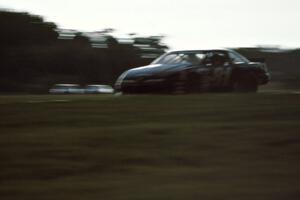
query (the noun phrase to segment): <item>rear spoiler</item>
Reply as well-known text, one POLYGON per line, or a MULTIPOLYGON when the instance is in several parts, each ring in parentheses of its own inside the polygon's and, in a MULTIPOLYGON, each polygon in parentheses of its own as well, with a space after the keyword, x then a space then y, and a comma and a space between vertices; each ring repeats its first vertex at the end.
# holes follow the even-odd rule
POLYGON ((266 59, 264 58, 249 58, 250 61, 253 62, 266 63, 266 59))

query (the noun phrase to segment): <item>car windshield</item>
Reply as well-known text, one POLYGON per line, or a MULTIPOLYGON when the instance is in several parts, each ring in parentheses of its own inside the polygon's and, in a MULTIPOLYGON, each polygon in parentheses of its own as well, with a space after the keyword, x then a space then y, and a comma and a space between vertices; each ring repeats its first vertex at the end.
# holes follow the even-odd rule
POLYGON ((197 65, 201 63, 204 59, 205 58, 205 54, 201 52, 188 52, 184 53, 180 52, 175 52, 177 53, 173 53, 167 54, 154 61, 152 64, 190 64, 197 65))

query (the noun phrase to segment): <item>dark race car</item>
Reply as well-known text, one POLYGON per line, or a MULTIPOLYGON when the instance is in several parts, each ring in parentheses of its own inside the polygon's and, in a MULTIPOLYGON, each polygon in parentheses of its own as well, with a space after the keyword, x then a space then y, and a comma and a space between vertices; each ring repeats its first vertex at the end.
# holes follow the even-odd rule
POLYGON ((236 52, 232 50, 194 50, 192 51, 175 51, 167 53, 163 55, 147 66, 131 69, 123 73, 118 79, 115 84, 116 91, 124 93, 189 93, 215 91, 255 92, 257 91, 259 85, 268 84, 270 77, 265 63, 257 62, 252 62, 236 52))

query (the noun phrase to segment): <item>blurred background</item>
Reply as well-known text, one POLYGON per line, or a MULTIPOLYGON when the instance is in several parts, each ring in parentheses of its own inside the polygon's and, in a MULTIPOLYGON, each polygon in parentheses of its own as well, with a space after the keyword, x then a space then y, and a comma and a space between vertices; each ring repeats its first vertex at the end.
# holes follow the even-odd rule
POLYGON ((112 85, 120 74, 127 69, 148 64, 154 59, 169 50, 180 49, 197 49, 221 47, 235 49, 247 57, 263 57, 267 59, 267 63, 272 74, 272 83, 267 87, 294 88, 299 88, 300 66, 300 37, 299 11, 299 1, 293 0, 288 0, 284 2, 267 0, 246 2, 231 0, 224 2, 219 0, 207 1, 197 1, 193 0, 181 1, 143 1, 129 0, 125 2, 115 1, 62 1, 13 0, 0 0, 0 25, 1 29, 0 38, 0 56, 1 60, 0 71, 0 93, 14 93, 18 92, 31 93, 46 93, 50 86, 56 83, 96 84, 100 83, 112 85))

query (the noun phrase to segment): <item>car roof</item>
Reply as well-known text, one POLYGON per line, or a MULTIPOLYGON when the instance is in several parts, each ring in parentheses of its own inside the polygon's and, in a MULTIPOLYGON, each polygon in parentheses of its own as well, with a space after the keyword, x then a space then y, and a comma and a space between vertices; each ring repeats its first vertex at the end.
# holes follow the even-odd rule
POLYGON ((112 87, 109 85, 87 85, 87 87, 90 86, 97 87, 101 87, 105 86, 105 87, 109 86, 112 87))
POLYGON ((214 52, 216 51, 221 52, 219 51, 226 52, 231 52, 234 50, 223 48, 215 48, 211 49, 203 49, 187 50, 180 50, 170 51, 166 53, 186 53, 201 52, 214 52))

